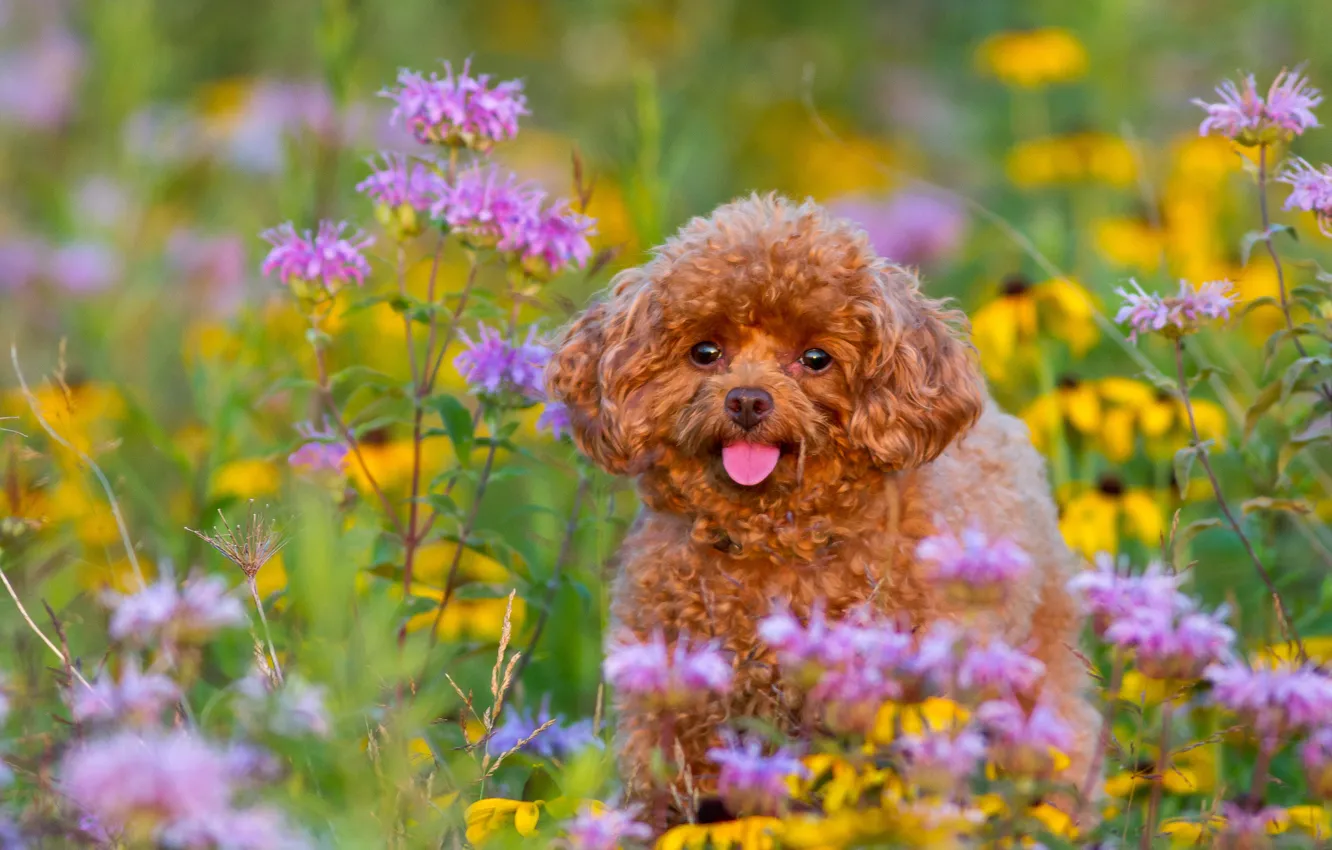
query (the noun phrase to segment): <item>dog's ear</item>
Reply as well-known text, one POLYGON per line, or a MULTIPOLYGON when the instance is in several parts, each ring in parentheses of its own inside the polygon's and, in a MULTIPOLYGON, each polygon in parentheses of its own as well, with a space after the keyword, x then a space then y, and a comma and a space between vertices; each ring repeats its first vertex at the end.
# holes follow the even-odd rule
POLYGON ((971 345, 966 339, 966 319, 960 311, 945 309, 944 302, 923 297, 914 276, 892 266, 877 273, 877 289, 863 313, 867 340, 847 432, 853 442, 867 449, 879 464, 896 469, 915 467, 933 460, 980 417, 987 393, 971 345))
POLYGON ((606 298, 590 307, 561 332, 545 374, 550 396, 568 407, 573 439, 580 450, 606 471, 616 474, 634 473, 645 425, 630 414, 631 400, 624 389, 630 381, 640 386, 648 368, 646 363, 650 330, 645 312, 647 275, 640 269, 630 269, 619 274, 611 283, 606 298))

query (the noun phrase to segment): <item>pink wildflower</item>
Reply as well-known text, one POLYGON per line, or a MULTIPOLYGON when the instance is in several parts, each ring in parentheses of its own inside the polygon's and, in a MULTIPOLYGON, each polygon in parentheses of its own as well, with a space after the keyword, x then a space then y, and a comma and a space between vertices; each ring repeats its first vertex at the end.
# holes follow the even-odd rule
POLYGON ((400 118, 420 142, 473 148, 482 151, 489 150, 495 142, 511 139, 517 135, 519 117, 528 114, 522 82, 515 80, 491 85, 489 75, 471 76, 469 59, 456 75, 449 63, 445 63, 445 75, 442 79, 433 73, 429 77, 403 69, 398 76, 399 89, 382 91, 381 95, 396 102, 390 120, 396 123, 400 118))
POLYGON ((1318 169, 1302 159, 1294 158, 1278 176, 1278 180, 1290 184, 1293 188, 1284 205, 1285 210, 1298 209, 1315 214, 1320 230, 1323 234, 1332 237, 1332 165, 1325 164, 1318 169))
POLYGON ((1239 86, 1227 79, 1215 90, 1221 101, 1210 104, 1198 98, 1192 102, 1208 112, 1200 126, 1200 135, 1218 133, 1245 145, 1265 144, 1300 135, 1307 129, 1320 126, 1312 110, 1323 101, 1318 90, 1310 87, 1300 73, 1283 70, 1274 80, 1265 98, 1258 93, 1254 76, 1248 74, 1239 86))
POLYGON ((1131 292, 1121 288, 1115 292, 1126 300, 1114 319, 1119 323, 1129 323, 1130 329, 1129 341, 1136 341, 1138 335, 1153 332, 1163 332, 1167 337, 1176 338, 1194 332, 1209 321, 1229 318, 1231 308, 1237 301, 1229 281, 1207 282, 1196 289, 1181 279, 1178 293, 1172 297, 1146 293, 1136 281, 1131 281, 1135 291, 1131 292))
POLYGON ((300 234, 290 222, 264 232, 260 235, 273 246, 262 265, 262 272, 267 275, 276 273, 281 282, 298 295, 312 297, 323 294, 333 294, 352 281, 360 286, 371 269, 362 251, 374 241, 359 230, 347 238, 343 234, 348 225, 341 222, 321 221, 316 234, 308 230, 300 234))
POLYGON ((652 829, 638 820, 641 810, 636 805, 621 809, 609 808, 599 809, 585 805, 566 828, 566 837, 561 846, 567 850, 622 850, 624 843, 633 841, 648 842, 652 837, 652 829))
POLYGON ((1067 753, 1073 744, 1073 733, 1066 723, 1047 705, 1039 702, 1029 714, 1016 704, 1008 701, 992 701, 979 706, 975 716, 989 737, 991 757, 1003 770, 1018 776, 1046 777, 1052 773, 1056 765, 1056 753, 1067 753))
POLYGON ((1015 542, 1005 538, 991 540, 979 529, 971 528, 958 535, 947 533, 925 538, 917 547, 917 557, 927 564, 930 578, 952 596, 968 602, 996 601, 1003 598, 1008 586, 1029 571, 1031 560, 1015 542))
POLYGON ((455 368, 466 379, 473 392, 487 396, 516 395, 528 402, 541 401, 544 397, 544 370, 550 355, 550 350, 536 342, 536 327, 531 328, 524 342, 512 345, 495 329, 480 324, 475 342, 463 331, 460 335, 467 348, 454 359, 455 368))
POLYGON ((972 729, 964 729, 957 732, 930 732, 923 736, 907 736, 896 742, 896 748, 903 759, 905 779, 926 794, 949 795, 975 772, 986 752, 985 739, 972 729))
POLYGON ((1216 703, 1232 712, 1266 741, 1273 742, 1284 736, 1332 724, 1332 679, 1315 668, 1284 665, 1274 668, 1250 668, 1237 660, 1224 664, 1213 664, 1204 671, 1205 678, 1212 684, 1211 698, 1216 703))
POLYGON ((729 691, 734 671, 713 643, 691 647, 687 639, 679 639, 672 650, 668 649, 664 635, 657 631, 647 643, 624 642, 614 645, 607 654, 603 666, 606 679, 612 686, 628 697, 673 706, 688 702, 706 693, 722 694, 729 691))
POLYGON ((81 723, 100 722, 104 723, 125 722, 138 726, 150 725, 158 722, 163 708, 177 701, 182 693, 174 681, 159 674, 143 674, 136 658, 126 662, 118 682, 105 670, 89 688, 80 686, 69 691, 69 701, 73 720, 81 723))
POLYGON ((1323 727, 1312 733, 1302 747, 1300 752, 1308 787, 1312 795, 1318 799, 1325 800, 1332 798, 1332 727, 1323 727))
POLYGON ((1175 610, 1147 607, 1138 608, 1114 620, 1105 631, 1104 638, 1111 644, 1134 652, 1137 669, 1146 676, 1157 679, 1193 680, 1199 677, 1210 664, 1229 659, 1235 634, 1224 622, 1227 611, 1223 608, 1211 614, 1181 610, 1176 606, 1175 610))
POLYGON ((747 815, 759 814, 778 815, 784 813, 791 793, 789 779, 807 776, 808 771, 799 759, 781 748, 771 755, 764 755, 760 741, 751 738, 742 745, 737 737, 728 731, 723 733, 723 747, 710 749, 706 756, 720 767, 717 785, 718 793, 732 812, 747 815))

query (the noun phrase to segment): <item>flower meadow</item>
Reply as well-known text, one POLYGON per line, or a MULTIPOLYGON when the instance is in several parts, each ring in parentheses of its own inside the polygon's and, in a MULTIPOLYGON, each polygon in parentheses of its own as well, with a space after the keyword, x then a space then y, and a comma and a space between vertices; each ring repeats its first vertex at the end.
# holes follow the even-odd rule
MULTIPOLYGON (((6 337, 0 408, 0 848, 391 848, 1322 847, 1332 841, 1332 327, 1332 68, 1317 51, 1332 17, 1312 4, 1167 9, 1112 2, 1053 20, 996 9, 959 17, 926 3, 836 4, 813 19, 792 2, 732 11, 650 3, 627 7, 314 3, 277 6, 0 0, 0 326, 6 337), (994 400, 1023 419, 1048 465, 1064 538, 1086 561, 1069 585, 1088 623, 1078 654, 1090 672, 1097 715, 1079 728, 1054 710, 1040 660, 990 634, 985 618, 1030 571, 1032 554, 981 526, 939 527, 915 553, 961 616, 917 631, 874 610, 798 616, 777 599, 757 631, 804 705, 796 736, 733 717, 708 754, 712 775, 684 777, 670 797, 628 800, 616 768, 615 711, 645 704, 666 716, 733 688, 741 659, 707 633, 607 642, 606 599, 616 545, 637 511, 632 483, 600 472, 578 454, 543 380, 553 334, 599 290, 692 215, 751 190, 812 196, 862 226, 875 248, 965 307, 994 400), (1091 737, 1092 764, 1069 758, 1091 737)), ((674 779, 680 757, 667 722, 652 769, 674 779)))

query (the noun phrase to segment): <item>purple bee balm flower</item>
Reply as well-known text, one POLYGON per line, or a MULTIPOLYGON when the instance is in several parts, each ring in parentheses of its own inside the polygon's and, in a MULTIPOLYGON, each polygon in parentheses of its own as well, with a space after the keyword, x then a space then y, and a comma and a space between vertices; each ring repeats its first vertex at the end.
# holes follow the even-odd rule
POLYGON ((248 809, 227 811, 207 817, 182 822, 165 829, 161 839, 166 846, 191 848, 200 847, 217 848, 221 850, 303 850, 313 847, 308 838, 290 826, 279 810, 266 806, 257 806, 248 809))
POLYGON ((1227 611, 1223 608, 1211 614, 1146 607, 1137 609, 1113 621, 1105 631, 1104 638, 1111 644, 1134 652, 1138 670, 1148 677, 1158 679, 1192 680, 1198 678, 1209 665, 1230 659, 1234 633, 1224 622, 1227 611))
POLYGON ((323 686, 313 685, 299 676, 289 674, 281 686, 271 691, 266 675, 254 672, 237 683, 237 689, 244 699, 238 706, 248 717, 258 713, 266 713, 269 727, 279 735, 291 737, 309 734, 326 738, 332 728, 325 702, 326 690, 323 686))
POLYGON ((1129 336, 1130 341, 1136 341, 1138 335, 1153 332, 1161 332, 1168 337, 1175 338, 1194 332, 1207 322, 1229 318, 1231 308, 1237 301, 1229 281, 1208 282, 1195 289, 1188 282, 1181 280, 1178 293, 1172 297, 1146 293, 1136 281, 1131 281, 1135 291, 1131 292, 1121 288, 1115 292, 1126 300, 1115 318, 1116 322, 1129 324, 1131 330, 1129 336))
POLYGON ((0 850, 25 850, 29 846, 25 840, 22 832, 18 825, 3 814, 0 814, 0 850))
POLYGON ((1321 233, 1332 238, 1332 165, 1325 164, 1318 169, 1302 159, 1294 158, 1276 179, 1290 184, 1293 188, 1284 205, 1285 210, 1297 209, 1315 213, 1321 233))
POLYGON ((1093 628, 1098 636, 1103 636, 1110 623, 1146 609, 1162 610, 1173 613, 1192 610, 1193 602, 1177 590, 1184 576, 1166 573, 1161 563, 1151 563, 1141 575, 1120 573, 1112 556, 1102 553, 1095 558, 1096 569, 1083 572, 1068 582, 1068 589, 1081 601, 1084 611, 1092 617, 1093 628))
POLYGON ((565 829, 566 836, 561 845, 566 850, 620 850, 626 842, 648 842, 652 837, 652 830, 645 824, 638 821, 641 811, 637 806, 619 809, 585 805, 565 829))
POLYGON ((563 716, 551 716, 548 696, 542 700, 539 710, 535 716, 528 711, 506 706, 504 721, 493 733, 487 743, 487 750, 493 757, 512 751, 522 741, 532 736, 537 729, 553 719, 556 723, 539 733, 523 747, 523 751, 530 752, 548 759, 564 759, 590 746, 602 746, 602 740, 594 734, 591 718, 568 723, 563 716))
POLYGON ((1212 684, 1211 697, 1214 702, 1234 713, 1268 743, 1274 743, 1282 737, 1319 727, 1332 724, 1332 679, 1316 668, 1285 666, 1251 669, 1236 660, 1225 664, 1213 664, 1204 671, 1204 676, 1212 684))
POLYGON ((1196 98, 1193 102, 1208 113, 1200 126, 1200 134, 1204 136, 1213 133, 1223 135, 1244 145, 1270 143, 1302 134, 1307 129, 1320 126, 1312 110, 1322 102, 1322 96, 1299 73, 1282 70, 1274 80, 1265 98, 1258 93, 1254 76, 1249 73, 1239 86, 1227 79, 1216 90, 1221 102, 1209 103, 1196 98))
POLYGON ((435 206, 447 188, 443 178, 433 164, 410 158, 402 153, 381 153, 382 164, 370 159, 372 174, 355 187, 376 202, 375 216, 395 238, 401 239, 419 235, 423 228, 420 215, 435 206))
POLYGON ((531 328, 525 341, 517 346, 505 341, 498 330, 480 324, 477 341, 473 341, 464 331, 459 334, 468 348, 454 359, 455 368, 468 382, 474 392, 488 396, 516 395, 529 402, 541 401, 544 397, 544 370, 551 351, 535 342, 536 328, 531 328))
POLYGON ((571 433, 572 424, 568 407, 559 402, 547 400, 536 423, 537 430, 548 432, 557 440, 571 433))
POLYGON ((720 767, 717 785, 718 794, 732 812, 747 815, 779 815, 785 813, 791 794, 790 779, 807 777, 808 771, 800 760, 782 748, 770 755, 764 755, 760 741, 751 738, 742 745, 735 735, 728 730, 723 733, 723 747, 710 749, 706 756, 720 767))
POLYGON ((273 246, 262 265, 262 272, 267 275, 276 273, 282 283, 299 295, 313 297, 324 293, 333 294, 352 281, 360 286, 371 269, 362 251, 374 241, 359 230, 349 237, 343 237, 347 223, 321 221, 317 233, 306 231, 302 234, 289 222, 264 232, 260 235, 273 246))
POLYGON ((211 819, 227 813, 234 788, 226 754, 189 731, 139 733, 123 731, 110 737, 77 743, 65 756, 58 769, 57 787, 79 810, 95 818, 106 829, 118 832, 129 827, 155 838, 178 824, 211 819))
POLYGON ((986 733, 990 743, 991 759, 1000 767, 1012 775, 1034 777, 1047 777, 1055 770, 1057 762, 1056 753, 1068 753, 1073 743, 1073 730, 1047 705, 1039 702, 1028 714, 1021 706, 1009 701, 992 701, 983 704, 975 711, 977 720, 986 733))
POLYGON ((543 193, 530 183, 521 182, 515 174, 504 171, 494 164, 486 166, 475 164, 457 175, 452 184, 444 185, 431 208, 432 215, 442 219, 451 229, 463 235, 469 243, 477 247, 495 248, 503 252, 522 251, 530 244, 533 231, 538 224, 543 193))
POLYGON ((955 535, 948 533, 926 538, 918 545, 916 554, 926 565, 934 582, 947 590, 950 596, 958 597, 965 602, 990 602, 1001 601, 1009 586, 1027 573, 1032 561, 1017 544, 1006 538, 991 540, 979 529, 972 528, 955 535))
POLYGON ((975 772, 986 752, 985 739, 973 729, 964 729, 955 733, 949 732, 930 733, 924 736, 908 736, 897 741, 896 746, 905 763, 904 773, 908 782, 928 794, 949 795, 975 772))
POLYGON ((1224 801, 1221 808, 1221 818, 1224 824, 1214 846, 1226 848, 1258 848, 1271 846, 1270 837, 1274 829, 1287 822, 1286 812, 1283 808, 1271 806, 1256 807, 1229 801, 1224 801))
POLYGON ((118 281, 123 271, 121 258, 108 246, 90 242, 76 242, 55 249, 48 259, 48 275, 59 287, 72 294, 90 294, 104 291, 118 281))
POLYGON ((82 723, 112 723, 123 722, 138 726, 146 726, 158 723, 163 709, 180 699, 181 691, 174 681, 160 674, 143 674, 136 659, 130 658, 117 682, 105 670, 89 688, 80 687, 70 690, 69 701, 73 720, 82 723))
POLYGON ((16 291, 26 288, 39 278, 47 263, 47 246, 41 240, 31 237, 20 236, 16 237, 0 239, 0 291, 16 291))
POLYGON ((298 472, 319 479, 342 477, 350 450, 346 442, 339 437, 327 424, 321 429, 317 429, 310 423, 297 424, 297 430, 308 441, 288 456, 289 465, 298 472))
POLYGON ((734 670, 713 643, 691 647, 687 639, 678 639, 673 650, 668 649, 663 633, 657 631, 647 643, 621 642, 614 644, 608 652, 603 665, 603 671, 608 683, 629 698, 659 703, 667 707, 676 707, 707 693, 723 694, 729 691, 734 670))
POLYGON ((218 576, 197 576, 189 578, 179 591, 172 578, 166 577, 131 595, 107 594, 107 602, 114 610, 108 631, 113 639, 140 645, 150 645, 159 640, 170 647, 180 643, 196 643, 204 641, 221 628, 239 625, 245 621, 244 611, 239 601, 229 594, 226 582, 218 576))
POLYGON ((70 118, 77 104, 78 89, 85 61, 85 52, 81 43, 68 32, 59 29, 49 31, 24 48, 0 55, 0 124, 8 123, 35 130, 50 130, 58 128, 70 118))
POLYGON ((521 251, 525 268, 537 278, 547 278, 571 266, 584 268, 593 253, 588 238, 595 233, 595 220, 571 210, 566 202, 560 201, 538 212, 534 221, 529 224, 521 251))
POLYGON ((921 191, 904 191, 882 201, 859 198, 845 198, 834 201, 828 205, 835 214, 852 220, 866 231, 871 245, 879 255, 901 265, 916 266, 942 259, 954 253, 961 244, 967 230, 967 217, 960 204, 943 194, 921 191))
POLYGON ((171 234, 166 245, 166 257, 168 265, 174 274, 197 285, 205 292, 209 307, 219 313, 228 314, 234 312, 244 299, 247 268, 245 245, 241 237, 231 234, 213 236, 186 229, 178 229, 171 234))
POLYGON ((239 625, 245 622, 244 611, 239 600, 229 594, 229 584, 219 576, 195 576, 187 580, 182 587, 178 606, 174 616, 174 639, 189 642, 201 642, 222 628, 239 625))
POLYGON ((164 578, 131 595, 112 593, 107 596, 107 604, 114 609, 109 626, 109 635, 115 640, 147 645, 164 629, 174 615, 179 601, 179 596, 174 582, 168 578, 164 578))
POLYGON ((958 663, 955 679, 958 691, 978 700, 995 699, 1007 699, 1034 693, 1045 675, 1045 664, 996 638, 984 644, 969 647, 958 663))
POLYGON ((1300 753, 1309 789, 1313 796, 1321 800, 1332 798, 1332 727, 1323 727, 1311 734, 1301 749, 1300 753))
POLYGON ((444 63, 445 75, 442 79, 433 73, 428 78, 419 73, 401 69, 398 78, 399 88, 382 90, 381 95, 394 101, 395 106, 390 117, 392 123, 402 120, 420 142, 465 147, 486 151, 497 141, 512 139, 518 133, 518 118, 528 114, 522 81, 512 80, 491 85, 489 75, 471 76, 469 59, 456 75, 448 62, 444 63))

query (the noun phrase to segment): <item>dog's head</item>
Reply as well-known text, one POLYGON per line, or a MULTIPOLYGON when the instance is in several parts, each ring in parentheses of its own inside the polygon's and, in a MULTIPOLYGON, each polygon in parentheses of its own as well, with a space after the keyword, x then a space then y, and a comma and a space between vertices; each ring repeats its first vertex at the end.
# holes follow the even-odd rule
POLYGON ((721 207, 710 218, 693 219, 644 266, 618 274, 605 300, 594 305, 564 331, 546 376, 553 396, 569 407, 575 441, 590 458, 611 472, 638 474, 658 464, 692 468, 700 485, 740 500, 757 491, 795 488, 804 466, 852 456, 879 470, 910 468, 932 460, 980 415, 985 393, 970 347, 961 335, 963 316, 920 294, 915 277, 875 256, 860 229, 810 203, 795 205, 780 198, 752 196, 721 207))

